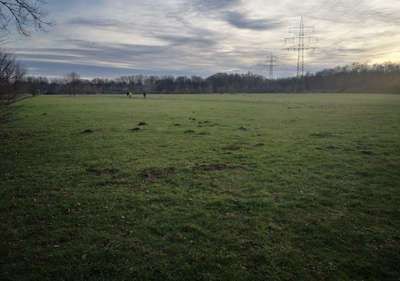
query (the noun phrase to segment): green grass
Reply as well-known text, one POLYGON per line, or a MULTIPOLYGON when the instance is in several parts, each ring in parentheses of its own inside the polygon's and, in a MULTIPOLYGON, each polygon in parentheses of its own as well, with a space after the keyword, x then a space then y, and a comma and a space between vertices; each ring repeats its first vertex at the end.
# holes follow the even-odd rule
POLYGON ((122 97, 39 97, 18 102, 0 129, 0 280, 250 280, 400 280, 400 95, 361 95, 242 95, 150 96, 147 100, 122 97))

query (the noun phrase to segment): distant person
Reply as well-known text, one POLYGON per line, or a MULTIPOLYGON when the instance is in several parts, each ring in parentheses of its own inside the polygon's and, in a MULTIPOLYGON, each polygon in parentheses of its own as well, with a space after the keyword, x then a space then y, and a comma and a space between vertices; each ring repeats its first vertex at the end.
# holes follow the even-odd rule
POLYGON ((146 93, 147 92, 143 92, 143 96, 145 100, 147 95, 146 93))
POLYGON ((127 92, 126 95, 128 97, 131 99, 133 96, 134 95, 130 92, 127 92))

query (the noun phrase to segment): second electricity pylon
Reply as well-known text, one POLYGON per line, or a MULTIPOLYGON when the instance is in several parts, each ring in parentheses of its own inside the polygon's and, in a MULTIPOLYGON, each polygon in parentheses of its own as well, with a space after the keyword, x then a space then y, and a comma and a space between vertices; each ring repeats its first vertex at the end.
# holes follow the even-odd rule
POLYGON ((267 58, 267 62, 268 78, 271 80, 275 79, 274 70, 278 65, 278 63, 277 65, 278 60, 277 56, 276 56, 271 53, 268 59, 267 58))
POLYGON ((293 45, 285 49, 289 51, 293 51, 297 52, 297 78, 303 78, 305 70, 305 51, 315 50, 315 47, 312 47, 311 44, 315 38, 309 34, 314 33, 314 27, 309 27, 304 25, 304 21, 303 16, 301 16, 300 25, 295 27, 289 27, 289 33, 293 34, 293 36, 285 39, 285 43, 292 42, 293 45))

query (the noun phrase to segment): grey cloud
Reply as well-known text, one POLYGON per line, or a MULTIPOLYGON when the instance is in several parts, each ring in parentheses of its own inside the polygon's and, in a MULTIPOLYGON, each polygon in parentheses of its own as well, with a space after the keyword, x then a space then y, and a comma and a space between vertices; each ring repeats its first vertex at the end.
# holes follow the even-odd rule
POLYGON ((66 21, 65 23, 68 24, 73 25, 77 25, 101 28, 116 27, 127 24, 116 20, 106 19, 96 19, 82 18, 76 17, 78 18, 73 18, 66 21))
MULTIPOLYGON (((389 8, 382 6, 382 7, 374 5, 368 0, 348 1, 350 0, 329 0, 321 2, 317 2, 313 5, 304 11, 302 11, 302 14, 308 15, 309 18, 337 23, 343 23, 364 26, 365 28, 365 23, 372 21, 377 23, 394 24, 398 24, 400 21, 398 14, 400 6, 393 6, 389 8)), ((298 10, 301 10, 301 6, 298 6, 298 10)))
POLYGON ((24 59, 35 60, 44 60, 42 61, 50 60, 65 61, 72 60, 80 56, 75 55, 71 54, 56 54, 44 52, 45 53, 40 53, 23 51, 19 51, 18 53, 17 51, 18 58, 24 60, 24 59))
POLYGON ((194 0, 196 1, 191 1, 194 7, 198 9, 199 10, 207 12, 211 12, 224 9, 231 8, 240 4, 242 0, 194 0))
POLYGON ((61 60, 67 63, 79 63, 84 62, 94 64, 132 64, 145 58, 162 54, 168 49, 160 46, 135 45, 127 44, 118 44, 96 43, 80 40, 72 40, 67 42, 74 45, 74 48, 54 48, 18 49, 15 51, 19 54, 26 60, 30 60, 39 58, 45 61, 61 60))
MULTIPOLYGON (((180 46, 203 47, 212 46, 217 43, 216 33, 209 30, 202 29, 193 27, 184 22, 183 19, 175 17, 174 19, 178 21, 183 25, 179 31, 185 33, 185 35, 178 35, 178 30, 164 29, 160 29, 159 26, 154 26, 148 25, 142 26, 134 25, 133 23, 107 19, 94 19, 74 18, 67 21, 66 23, 73 25, 86 26, 90 28, 94 28, 107 29, 111 28, 117 30, 121 33, 126 33, 127 35, 135 31, 146 35, 143 36, 164 40, 169 46, 180 46), (132 26, 136 26, 136 29, 132 30, 132 26)), ((115 47, 121 48, 126 47, 120 44, 114 44, 115 47)), ((93 47, 93 44, 85 43, 85 47, 93 47)), ((140 46, 134 46, 137 51, 140 46)), ((76 42, 81 46, 82 42, 76 42)), ((128 49, 133 46, 127 45, 128 49)))
POLYGON ((105 43, 93 42, 82 40, 66 40, 65 42, 72 43, 77 46, 78 50, 86 52, 89 54, 95 53, 98 56, 105 55, 108 53, 112 54, 117 53, 115 54, 120 54, 124 52, 128 53, 132 55, 140 55, 157 52, 161 52, 165 48, 164 46, 144 45, 133 44, 113 43, 105 43))
POLYGON ((271 21, 263 19, 255 19, 248 17, 245 15, 241 13, 237 12, 226 12, 224 19, 230 24, 235 27, 241 29, 247 29, 259 31, 266 30, 275 29, 281 27, 280 23, 276 21, 271 21))
POLYGON ((214 39, 201 37, 199 36, 187 36, 167 35, 160 35, 156 37, 163 40, 164 40, 168 42, 172 45, 177 46, 185 45, 197 47, 207 47, 212 46, 217 44, 217 41, 214 39))
MULTIPOLYGON (((73 48, 19 48, 15 50, 20 56, 21 60, 30 65, 36 65, 38 69, 42 69, 47 65, 51 65, 55 67, 62 64, 70 65, 84 65, 88 69, 96 69, 100 67, 103 69, 121 68, 126 69, 140 69, 143 74, 154 74, 156 69, 159 73, 172 74, 210 74, 209 65, 203 62, 208 61, 205 57, 209 54, 204 54, 201 49, 194 51, 191 47, 184 44, 180 45, 153 46, 149 45, 120 44, 106 43, 97 43, 81 40, 61 40, 59 45, 64 45, 67 43, 74 46, 73 48), (39 64, 40 60, 43 64, 39 64)), ((178 37, 174 37, 164 39, 176 42, 181 42, 187 39, 178 37)), ((199 44, 204 44, 212 42, 204 41, 199 44)), ((83 71, 81 66, 79 72, 83 71)))
POLYGON ((36 74, 45 75, 51 77, 61 77, 68 73, 73 71, 79 73, 83 77, 89 78, 102 77, 117 77, 122 76, 139 74, 154 75, 184 75, 188 74, 190 70, 176 71, 170 71, 163 69, 154 69, 150 70, 141 68, 124 68, 105 66, 98 66, 90 64, 84 63, 63 62, 47 61, 39 61, 27 59, 21 59, 22 64, 26 66, 29 69, 34 69, 33 74, 36 71, 40 71, 36 74))

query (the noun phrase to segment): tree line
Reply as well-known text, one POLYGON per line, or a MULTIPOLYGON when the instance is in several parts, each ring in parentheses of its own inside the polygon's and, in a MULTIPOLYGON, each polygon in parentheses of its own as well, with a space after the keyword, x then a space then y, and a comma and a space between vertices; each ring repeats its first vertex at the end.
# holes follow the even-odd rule
POLYGON ((351 65, 323 70, 313 74, 308 74, 302 78, 289 78, 270 80, 260 75, 250 73, 244 74, 218 73, 205 78, 194 76, 189 77, 183 76, 147 76, 143 75, 125 76, 114 79, 104 79, 100 78, 90 79, 81 79, 78 73, 71 73, 60 79, 49 79, 45 77, 26 77, 18 83, 22 91, 33 94, 67 94, 71 95, 88 94, 119 94, 127 92, 138 93, 146 92, 167 94, 172 93, 188 94, 205 93, 272 93, 315 92, 394 93, 400 93, 400 64, 388 63, 371 65, 355 63, 351 65))
POLYGON ((66 95, 122 94, 129 92, 140 94, 144 92, 149 93, 172 94, 172 93, 187 94, 210 93, 274 93, 315 92, 384 93, 400 93, 400 64, 388 63, 371 65, 355 63, 351 65, 324 70, 313 74, 308 74, 303 78, 289 78, 270 80, 260 75, 250 73, 244 74, 218 73, 205 78, 194 76, 189 77, 183 76, 148 76, 142 75, 124 76, 114 79, 97 78, 93 79, 81 79, 78 73, 71 73, 62 78, 52 79, 45 77, 26 77, 25 72, 12 55, 0 52, 0 100, 7 102, 12 102, 20 95, 28 94, 33 95, 43 94, 47 95, 68 94, 66 95))

